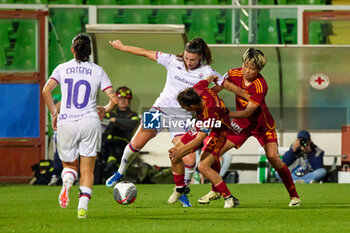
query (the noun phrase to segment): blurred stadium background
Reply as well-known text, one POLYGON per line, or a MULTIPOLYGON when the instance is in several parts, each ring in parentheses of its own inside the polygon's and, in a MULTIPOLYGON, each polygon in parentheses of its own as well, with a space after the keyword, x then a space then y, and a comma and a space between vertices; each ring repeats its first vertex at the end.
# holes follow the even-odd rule
MULTIPOLYGON (((259 48, 267 55, 268 63, 262 72, 270 86, 267 101, 277 122, 277 130, 281 147, 288 147, 294 139, 297 132, 302 129, 309 130, 315 143, 326 151, 325 163, 329 170, 332 166, 341 171, 350 165, 350 134, 349 130, 350 118, 350 68, 347 63, 350 57, 350 1, 342 0, 72 0, 0 0, 0 161, 0 182, 27 182, 32 175, 31 166, 42 159, 52 157, 48 144, 52 132, 48 115, 40 92, 46 80, 57 65, 72 58, 70 50, 71 40, 77 33, 86 32, 92 36, 94 44, 93 60, 106 70, 114 86, 127 85, 134 91, 132 109, 140 113, 152 105, 164 86, 166 69, 146 59, 115 51, 108 44, 108 40, 121 39, 124 43, 175 54, 183 51, 185 42, 195 37, 201 37, 210 45, 214 59, 213 67, 223 75, 228 69, 241 66, 241 57, 244 50, 253 46, 259 48), (328 76, 330 84, 326 89, 319 90, 312 87, 309 79, 316 75, 321 81, 328 76)), ((231 168, 239 171, 241 183, 267 182, 259 180, 259 146, 255 139, 251 139, 239 150, 229 152, 234 154, 231 168)), ((150 153, 142 157, 146 162, 164 167, 169 166, 167 151, 171 145, 167 133, 162 133, 143 149, 150 153)), ((225 103, 232 108, 235 104, 229 93, 221 93, 225 103)), ((102 95, 99 102, 106 102, 102 95)), ((54 94, 59 95, 58 87, 54 94)))

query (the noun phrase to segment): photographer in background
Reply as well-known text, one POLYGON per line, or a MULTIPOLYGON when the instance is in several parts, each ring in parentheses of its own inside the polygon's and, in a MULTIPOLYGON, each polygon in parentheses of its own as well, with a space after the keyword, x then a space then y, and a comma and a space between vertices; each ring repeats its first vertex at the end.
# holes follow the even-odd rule
MULTIPOLYGON (((321 181, 327 172, 325 168, 323 168, 323 160, 324 152, 312 142, 309 131, 303 130, 297 134, 297 138, 291 146, 289 150, 283 156, 283 162, 287 164, 291 172, 294 182, 299 183, 315 183, 321 181)), ((278 174, 276 176, 279 180, 278 174)))

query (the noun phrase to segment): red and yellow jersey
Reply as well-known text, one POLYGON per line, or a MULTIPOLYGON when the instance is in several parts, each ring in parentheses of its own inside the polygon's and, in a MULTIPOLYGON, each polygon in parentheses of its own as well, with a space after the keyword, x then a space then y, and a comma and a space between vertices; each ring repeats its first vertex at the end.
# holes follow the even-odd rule
MULTIPOLYGON (((268 91, 268 87, 266 82, 263 76, 259 73, 257 78, 247 86, 245 84, 242 73, 242 68, 236 68, 228 71, 228 76, 226 80, 232 83, 241 88, 246 92, 251 95, 249 101, 253 102, 259 106, 252 115, 248 118, 238 119, 234 119, 234 123, 235 123, 245 131, 264 131, 270 129, 274 129, 275 125, 275 121, 270 113, 265 101, 265 97, 268 91)), ((248 104, 248 100, 236 95, 236 107, 237 111, 245 110, 248 104)))
MULTIPOLYGON (((181 141, 186 144, 196 138, 197 134, 200 130, 206 131, 210 135, 203 141, 204 145, 202 150, 208 152, 212 154, 216 157, 220 157, 220 152, 226 142, 227 136, 227 131, 231 129, 230 124, 229 111, 226 107, 224 103, 215 92, 208 88, 209 83, 205 80, 203 80, 192 86, 204 102, 204 106, 201 110, 196 112, 197 117, 197 121, 208 122, 218 121, 221 122, 220 126, 216 125, 209 124, 209 126, 200 127, 195 127, 195 129, 190 129, 186 134, 182 136, 181 141)), ((198 148, 193 148, 192 151, 194 151, 198 148)))
POLYGON ((213 119, 221 121, 221 125, 225 127, 230 128, 230 124, 229 111, 226 107, 224 103, 218 95, 208 87, 209 83, 205 80, 203 80, 194 85, 193 87, 204 102, 204 106, 201 110, 201 111, 196 112, 197 116, 197 119, 202 121, 213 120, 213 119))

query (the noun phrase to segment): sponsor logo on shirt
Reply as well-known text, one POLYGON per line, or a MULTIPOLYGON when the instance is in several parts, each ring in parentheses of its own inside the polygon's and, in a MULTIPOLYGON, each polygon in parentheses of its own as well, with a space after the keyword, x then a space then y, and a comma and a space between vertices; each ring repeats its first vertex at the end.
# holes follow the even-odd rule
POLYGON ((185 83, 191 86, 193 86, 197 83, 189 81, 184 78, 182 78, 177 75, 175 75, 174 79, 175 77, 175 80, 181 81, 179 82, 185 83))

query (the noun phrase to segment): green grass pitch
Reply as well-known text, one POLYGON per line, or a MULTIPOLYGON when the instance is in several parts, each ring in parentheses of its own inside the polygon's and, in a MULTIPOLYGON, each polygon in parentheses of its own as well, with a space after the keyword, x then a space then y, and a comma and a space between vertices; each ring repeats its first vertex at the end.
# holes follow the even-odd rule
POLYGON ((58 195, 61 187, 17 185, 0 185, 0 232, 102 232, 190 232, 285 232, 350 232, 350 184, 324 184, 298 184, 297 189, 303 202, 302 206, 293 208, 289 207, 289 198, 283 184, 228 184, 229 188, 242 204, 237 207, 230 209, 224 209, 224 199, 214 201, 208 205, 200 205, 195 201, 201 196, 207 193, 210 188, 210 184, 198 185, 191 185, 191 194, 189 198, 193 206, 192 208, 182 208, 179 202, 169 206, 166 201, 173 189, 173 185, 137 185, 138 193, 135 203, 125 206, 117 204, 114 200, 111 190, 102 185, 94 186, 92 200, 90 201, 87 219, 77 219, 78 187, 73 186, 71 193, 69 206, 65 209, 61 209, 58 204, 58 195))

